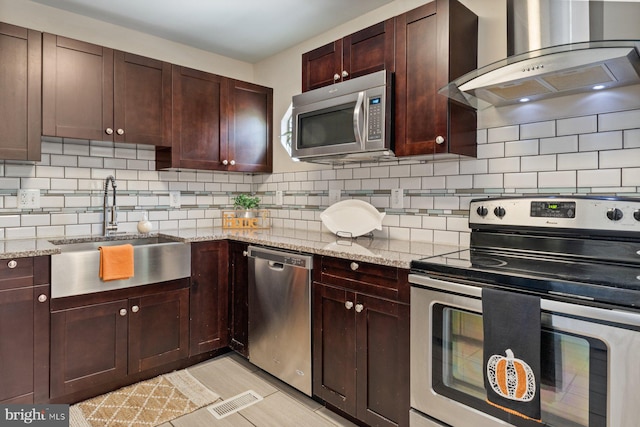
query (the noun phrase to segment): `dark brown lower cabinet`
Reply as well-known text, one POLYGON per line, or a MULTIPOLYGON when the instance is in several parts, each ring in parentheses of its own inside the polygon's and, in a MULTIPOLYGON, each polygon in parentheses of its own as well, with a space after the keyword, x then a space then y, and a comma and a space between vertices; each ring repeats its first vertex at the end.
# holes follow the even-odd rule
POLYGON ((229 299, 230 327, 230 341, 229 345, 232 349, 248 358, 248 259, 247 255, 248 245, 249 244, 231 241, 229 244, 229 279, 228 277, 230 297, 229 299))
POLYGON ((0 261, 0 338, 0 400, 0 404, 23 404, 42 403, 48 399, 49 344, 49 289, 48 280, 49 268, 48 257, 10 259, 0 261))
MULTIPOLYGON (((409 304, 365 293, 366 284, 345 278, 343 282, 345 287, 325 284, 317 282, 313 283, 313 342, 314 346, 313 355, 313 393, 332 406, 369 425, 382 426, 408 426, 409 406, 409 304)), ((316 278, 325 275, 320 273, 313 273, 316 278)), ((332 282, 337 281, 334 274, 332 282)))
POLYGON ((127 376, 183 359, 188 358, 189 326, 189 279, 182 279, 162 284, 63 299, 52 304, 51 321, 51 399, 80 392, 100 386, 122 382, 127 376))
POLYGON ((228 257, 228 241, 214 241, 192 243, 190 305, 190 356, 201 354, 221 348, 228 345, 228 257))

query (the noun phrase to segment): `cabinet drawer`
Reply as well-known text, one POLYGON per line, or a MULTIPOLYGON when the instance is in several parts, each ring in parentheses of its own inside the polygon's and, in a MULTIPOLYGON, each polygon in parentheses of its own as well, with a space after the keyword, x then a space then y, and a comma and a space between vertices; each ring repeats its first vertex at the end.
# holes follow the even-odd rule
POLYGON ((320 260, 315 260, 315 265, 321 267, 315 271, 314 280, 324 283, 335 285, 359 292, 363 292, 374 295, 403 302, 409 302, 408 271, 394 267, 351 260, 331 257, 320 257, 320 260))
POLYGON ((6 259, 0 260, 0 290, 31 286, 33 285, 34 265, 34 258, 16 258, 14 259, 6 259))

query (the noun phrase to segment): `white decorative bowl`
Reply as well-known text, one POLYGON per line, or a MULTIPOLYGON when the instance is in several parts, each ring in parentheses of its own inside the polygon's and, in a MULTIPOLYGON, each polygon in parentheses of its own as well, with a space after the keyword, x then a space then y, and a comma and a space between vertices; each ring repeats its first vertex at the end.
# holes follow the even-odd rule
POLYGON ((382 220, 386 214, 378 211, 375 207, 368 203, 357 199, 351 199, 338 202, 332 205, 320 214, 320 218, 325 226, 333 233, 342 237, 357 237, 369 233, 374 230, 382 230, 382 220))

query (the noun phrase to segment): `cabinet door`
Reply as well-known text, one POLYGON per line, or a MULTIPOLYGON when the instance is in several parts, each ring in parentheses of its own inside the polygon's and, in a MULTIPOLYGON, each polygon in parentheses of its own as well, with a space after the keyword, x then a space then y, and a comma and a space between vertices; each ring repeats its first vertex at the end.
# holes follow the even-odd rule
POLYGON ((231 80, 228 116, 229 136, 227 158, 223 157, 223 163, 226 158, 229 162, 228 171, 256 172, 272 172, 273 112, 273 89, 237 80, 231 80))
POLYGON ((27 160, 40 161, 41 109, 41 36, 39 32, 6 24, 0 22, 0 81, 0 118, 0 159, 27 160))
POLYGON ((216 242, 207 242, 193 243, 191 262, 192 267, 190 299, 191 303, 190 336, 190 355, 195 355, 221 348, 228 345, 228 244, 225 240, 216 242))
POLYGON ((133 374, 188 357, 189 327, 189 290, 185 288, 129 299, 129 362, 128 373, 133 374))
POLYGON ((157 149, 156 161, 158 169, 176 167, 213 170, 226 168, 222 163, 222 156, 226 154, 227 141, 227 133, 226 110, 228 103, 228 84, 227 79, 216 75, 174 65, 172 69, 173 87, 173 136, 171 149, 157 149))
POLYGON ((0 392, 0 403, 33 403, 34 377, 34 300, 32 286, 23 288, 0 291, 0 343, 0 392))
POLYGON ((305 53, 302 56, 302 91, 304 92, 326 86, 335 82, 341 79, 342 63, 342 40, 338 40, 305 53))
POLYGON ((354 315, 355 294, 344 290, 323 285, 316 282, 313 286, 313 394, 317 396, 339 409, 352 415, 356 415, 356 361, 355 344, 356 335, 354 315))
POLYGON ((119 142, 171 146, 171 92, 172 88, 171 73, 171 64, 157 60, 123 52, 115 51, 114 56, 114 141, 119 142))
POLYGON ((246 357, 248 357, 248 260, 247 253, 248 245, 244 243, 234 242, 229 242, 229 265, 230 309, 230 347, 246 357))
POLYGON ((357 399, 357 418, 372 426, 409 426, 409 360, 409 305, 365 295, 357 295, 355 308, 356 314, 356 323, 357 385, 356 389, 357 399))
POLYGON ((50 34, 43 34, 43 88, 42 111, 43 117, 42 134, 52 136, 113 141, 113 50, 88 43, 50 34))
POLYGON ((343 80, 354 78, 382 70, 386 70, 390 72, 394 72, 395 57, 394 59, 395 18, 392 18, 347 36, 343 40, 343 69, 346 73, 342 74, 343 80))
POLYGON ((112 302, 51 312, 51 398, 68 394, 125 377, 127 373, 127 350, 128 300, 120 300, 112 302))

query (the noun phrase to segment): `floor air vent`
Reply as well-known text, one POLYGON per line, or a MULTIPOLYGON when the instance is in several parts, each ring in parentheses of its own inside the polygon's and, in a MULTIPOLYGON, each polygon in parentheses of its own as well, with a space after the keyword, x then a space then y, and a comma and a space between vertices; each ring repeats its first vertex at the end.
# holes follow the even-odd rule
POLYGON ((256 403, 264 399, 252 390, 248 390, 227 400, 211 405, 207 409, 214 415, 216 419, 221 419, 256 403))

